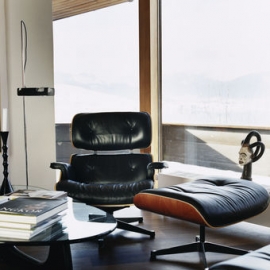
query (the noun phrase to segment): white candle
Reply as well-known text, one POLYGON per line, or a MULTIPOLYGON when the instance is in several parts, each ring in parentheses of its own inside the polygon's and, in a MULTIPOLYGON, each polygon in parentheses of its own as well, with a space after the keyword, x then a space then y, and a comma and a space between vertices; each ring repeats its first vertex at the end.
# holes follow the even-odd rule
POLYGON ((3 108, 2 113, 1 129, 1 131, 8 131, 7 124, 8 120, 7 122, 7 108, 3 108))

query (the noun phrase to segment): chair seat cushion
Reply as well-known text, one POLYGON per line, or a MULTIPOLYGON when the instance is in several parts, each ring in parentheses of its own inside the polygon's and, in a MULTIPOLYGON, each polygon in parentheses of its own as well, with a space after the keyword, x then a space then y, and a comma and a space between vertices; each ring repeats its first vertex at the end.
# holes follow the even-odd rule
POLYGON ((138 208, 150 211, 167 216, 173 217, 210 227, 218 227, 225 226, 236 223, 256 215, 264 211, 267 207, 269 203, 269 195, 266 189, 260 185, 250 181, 234 178, 208 177, 204 179, 199 179, 189 182, 168 187, 149 190, 145 190, 136 195, 134 199, 134 203, 138 208))
POLYGON ((68 196, 91 205, 112 205, 129 204, 133 204, 133 199, 134 195, 144 189, 149 189, 153 188, 153 182, 151 179, 147 179, 136 182, 116 183, 107 184, 91 183, 83 183, 72 180, 68 180, 60 181, 56 184, 56 189, 66 191, 68 194, 68 196))
POLYGON ((267 245, 267 246, 238 257, 219 263, 216 264, 209 268, 209 270, 262 270, 269 270, 270 268, 270 245, 267 245))

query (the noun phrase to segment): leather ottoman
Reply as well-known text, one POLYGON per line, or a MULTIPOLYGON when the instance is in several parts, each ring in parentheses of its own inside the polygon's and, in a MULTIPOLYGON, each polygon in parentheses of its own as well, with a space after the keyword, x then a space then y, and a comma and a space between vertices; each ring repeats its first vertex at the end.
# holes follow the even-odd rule
POLYGON ((267 245, 267 246, 238 257, 219 263, 216 264, 209 268, 209 270, 269 270, 270 268, 270 245, 267 245))
POLYGON ((162 255, 192 252, 200 252, 205 268, 207 268, 206 252, 214 252, 241 255, 248 253, 248 251, 233 247, 225 246, 221 244, 208 242, 205 239, 205 227, 217 228, 234 224, 259 214, 267 208, 269 203, 269 195, 267 190, 263 187, 251 181, 241 179, 221 177, 207 177, 202 179, 162 188, 143 190, 134 197, 134 203, 138 208, 159 214, 183 220, 200 225, 200 235, 195 237, 195 242, 164 249, 151 251, 151 260, 155 260, 157 256, 162 255))

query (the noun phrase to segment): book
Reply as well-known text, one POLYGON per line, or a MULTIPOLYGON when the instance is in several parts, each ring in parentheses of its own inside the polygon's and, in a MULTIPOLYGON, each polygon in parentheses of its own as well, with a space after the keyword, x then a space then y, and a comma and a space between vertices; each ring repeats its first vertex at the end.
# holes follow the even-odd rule
POLYGON ((27 230, 23 229, 2 227, 0 229, 0 238, 7 238, 26 239, 24 240, 30 239, 39 234, 49 229, 57 223, 62 223, 60 222, 62 218, 61 216, 55 216, 55 217, 51 219, 47 219, 42 225, 36 226, 35 226, 31 229, 27 230))
POLYGON ((66 228, 67 227, 63 225, 62 222, 57 222, 50 227, 44 230, 40 233, 30 238, 30 240, 37 241, 51 241, 49 240, 57 239, 63 236, 64 235, 64 231, 66 228))
POLYGON ((31 239, 40 240, 44 240, 48 239, 48 240, 63 232, 64 227, 60 221, 56 222, 57 223, 52 224, 46 228, 39 230, 38 229, 33 231, 17 230, 1 230, 0 233, 0 238, 1 240, 6 239, 11 240, 33 240, 31 239))
POLYGON ((29 197, 32 198, 53 199, 56 199, 63 198, 67 197, 67 192, 63 191, 47 190, 37 190, 33 192, 31 192, 29 193, 29 197))
POLYGON ((29 198, 33 198, 52 199, 56 199, 63 198, 67 197, 67 192, 62 191, 50 190, 46 190, 40 189, 36 190, 32 189, 19 189, 9 194, 9 197, 12 199, 20 197, 29 198))
POLYGON ((36 224, 65 210, 68 208, 68 200, 64 198, 65 199, 58 199, 52 200, 32 198, 17 198, 0 204, 0 221, 4 221, 22 223, 36 224))
POLYGON ((50 225, 63 219, 63 218, 66 214, 66 213, 65 209, 64 211, 60 213, 46 219, 36 224, 24 223, 12 222, 4 221, 0 221, 0 230, 5 229, 7 228, 12 230, 13 229, 27 230, 31 231, 37 228, 37 227, 41 228, 45 228, 50 225))

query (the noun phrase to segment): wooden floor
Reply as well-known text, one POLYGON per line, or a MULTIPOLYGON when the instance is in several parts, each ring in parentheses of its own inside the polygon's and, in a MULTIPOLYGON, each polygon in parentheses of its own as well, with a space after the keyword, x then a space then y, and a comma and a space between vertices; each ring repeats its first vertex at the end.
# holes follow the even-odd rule
MULTIPOLYGON (((142 212, 144 219, 144 223, 139 225, 156 231, 156 236, 154 240, 146 236, 130 232, 125 232, 118 229, 106 237, 105 246, 100 252, 96 242, 79 243, 71 245, 74 270, 86 270, 90 269, 97 270, 103 270, 107 269, 114 270, 143 270, 147 269, 164 270, 181 270, 204 269, 203 265, 200 261, 199 255, 195 253, 176 255, 159 256, 156 261, 150 261, 150 250, 164 248, 192 242, 199 231, 199 226, 182 221, 146 212, 142 212)), ((238 224, 220 229, 206 229, 206 240, 250 250, 254 250, 270 243, 270 228, 260 226, 244 222, 238 224)), ((230 258, 235 257, 232 255, 228 255, 212 253, 207 253, 208 265, 230 258)), ((29 247, 24 249, 28 252, 40 258, 46 256, 47 248, 43 247, 35 247, 35 249, 29 247)), ((21 269, 20 266, 16 267, 12 267, 0 261, 0 270, 6 269, 13 270, 21 269)))

